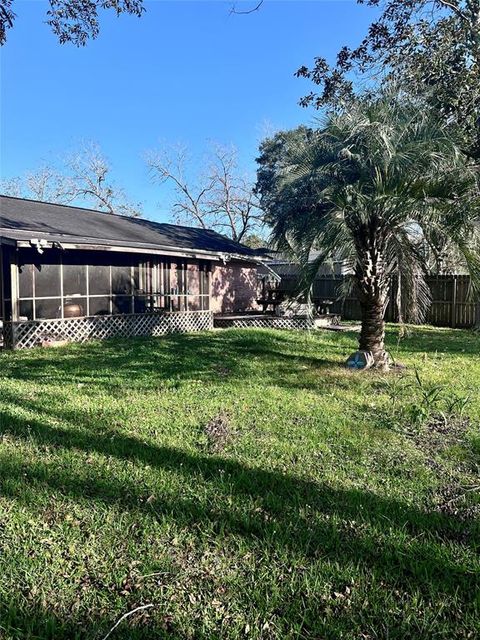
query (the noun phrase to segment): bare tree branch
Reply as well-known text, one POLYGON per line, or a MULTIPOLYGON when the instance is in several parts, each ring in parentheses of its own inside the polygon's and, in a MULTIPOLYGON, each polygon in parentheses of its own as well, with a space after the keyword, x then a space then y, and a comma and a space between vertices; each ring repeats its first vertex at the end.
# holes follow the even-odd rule
POLYGON ((233 4, 230 11, 230 14, 241 15, 246 15, 259 11, 264 2, 264 0, 260 0, 256 6, 249 9, 245 10, 238 11, 236 8, 236 3, 233 4))
POLYGON ((74 203, 112 213, 131 216, 141 216, 141 209, 139 205, 132 204, 127 198, 123 190, 110 179, 111 167, 98 145, 91 143, 84 143, 78 150, 64 158, 60 166, 50 165, 45 165, 34 172, 30 172, 23 176, 2 181, 1 189, 4 194, 62 204, 70 204, 74 203))
POLYGON ((262 226, 262 217, 257 198, 253 190, 253 182, 242 176, 239 170, 237 160, 237 152, 235 148, 215 145, 210 153, 204 170, 200 172, 188 172, 188 155, 183 147, 148 154, 147 161, 153 180, 160 184, 168 183, 173 187, 174 197, 171 209, 175 222, 183 224, 193 224, 202 228, 210 228, 218 231, 239 242, 245 239, 248 235, 259 231, 262 226), (194 174, 187 178, 186 174, 194 174))
POLYGON ((460 8, 459 6, 448 0, 437 0, 438 3, 444 7, 449 9, 454 13, 460 18, 465 21, 466 17, 464 13, 460 8))

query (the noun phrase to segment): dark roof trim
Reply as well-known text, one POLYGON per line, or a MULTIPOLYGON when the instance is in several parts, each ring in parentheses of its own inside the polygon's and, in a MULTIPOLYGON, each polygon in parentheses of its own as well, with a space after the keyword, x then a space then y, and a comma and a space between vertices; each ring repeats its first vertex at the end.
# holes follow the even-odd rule
POLYGON ((141 243, 134 243, 122 245, 110 244, 106 240, 98 239, 89 239, 89 241, 80 241, 74 237, 48 234, 41 234, 35 235, 30 232, 5 230, 0 228, 0 239, 10 244, 15 244, 19 247, 26 248, 33 247, 31 240, 47 240, 47 249, 57 244, 61 248, 72 250, 93 250, 162 255, 169 255, 183 257, 192 257, 202 259, 222 260, 229 256, 238 260, 258 262, 257 256, 247 256, 230 252, 214 252, 200 249, 196 249, 158 245, 145 245, 141 243))
POLYGON ((107 249, 113 247, 123 250, 142 250, 146 252, 200 253, 210 256, 234 255, 240 259, 249 261, 257 256, 255 251, 216 232, 210 230, 156 222, 141 218, 133 218, 87 209, 4 196, 0 196, 0 236, 20 241, 29 241, 35 238, 90 248, 94 245, 107 249))

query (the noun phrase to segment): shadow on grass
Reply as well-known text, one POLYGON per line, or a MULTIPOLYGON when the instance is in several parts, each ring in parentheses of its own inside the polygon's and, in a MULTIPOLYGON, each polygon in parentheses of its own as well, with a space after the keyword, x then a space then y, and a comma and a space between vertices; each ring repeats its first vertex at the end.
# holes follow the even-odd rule
MULTIPOLYGON (((280 386, 299 388, 311 386, 302 381, 306 368, 321 371, 324 376, 345 372, 344 363, 346 355, 356 348, 356 335, 352 333, 338 335, 331 332, 323 332, 310 336, 302 335, 306 344, 305 353, 298 353, 302 347, 297 332, 269 331, 246 329, 193 334, 175 334, 160 338, 138 338, 70 346, 56 350, 36 350, 0 356, 2 375, 15 379, 35 382, 41 385, 69 382, 89 384, 92 389, 111 389, 125 385, 158 388, 167 381, 184 381, 201 379, 210 382, 217 380, 216 367, 221 367, 232 380, 257 375, 262 367, 271 372, 268 382, 280 386), (308 354, 313 343, 314 350, 322 349, 328 353, 327 357, 308 354)), ((473 333, 456 330, 436 330, 430 327, 412 327, 412 335, 396 342, 398 328, 389 325, 387 345, 399 358, 408 353, 435 353, 475 355, 480 354, 480 339, 473 333)))
MULTIPOLYGON (((83 433, 72 428, 53 427, 38 421, 26 422, 4 412, 0 417, 1 432, 44 446, 88 454, 92 453, 150 465, 152 471, 161 470, 184 476, 196 486, 205 485, 206 490, 191 499, 174 495, 156 496, 154 501, 149 501, 149 490, 132 480, 116 478, 114 473, 107 477, 92 464, 81 471, 52 464, 3 459, 0 466, 2 494, 28 506, 39 492, 58 494, 82 502, 98 503, 136 514, 140 518, 169 519, 180 527, 195 530, 206 528, 221 536, 240 536, 253 549, 279 549, 304 556, 312 561, 330 561, 339 566, 359 564, 372 571, 387 588, 421 593, 427 600, 436 594, 459 599, 467 611, 475 606, 478 577, 440 548, 442 544, 461 539, 465 545, 465 523, 443 514, 428 513, 394 500, 356 489, 344 490, 281 473, 247 466, 233 460, 186 452, 178 449, 153 445, 132 437, 83 433)), ((14 624, 35 630, 30 637, 99 638, 98 628, 105 630, 107 621, 98 621, 86 631, 82 621, 78 637, 75 624, 70 625, 68 618, 52 622, 55 633, 49 634, 42 626, 50 614, 23 620, 21 616, 14 624)), ((164 636, 162 629, 149 629, 148 625, 145 629, 121 637, 177 637, 172 630, 164 636)), ((475 527, 471 525, 470 542, 475 548, 475 527)), ((307 614, 304 624, 319 627, 307 614)), ((0 603, 0 609, 6 611, 7 603, 0 603)))
POLYGON ((274 333, 260 330, 231 331, 225 330, 220 332, 191 334, 173 334, 164 339, 140 338, 125 340, 113 340, 85 345, 73 345, 56 350, 54 356, 51 350, 33 350, 16 354, 10 354, 4 363, 3 375, 19 380, 34 381, 40 384, 52 384, 66 382, 87 383, 93 387, 109 388, 124 385, 139 385, 143 388, 155 388, 168 380, 215 379, 215 367, 219 366, 228 373, 229 379, 241 378, 258 373, 258 361, 268 364, 268 369, 277 374, 277 378, 271 377, 272 384, 281 383, 283 374, 303 375, 302 367, 310 367, 325 370, 336 368, 343 363, 341 358, 337 360, 310 356, 295 353, 298 348, 298 334, 294 336, 285 332, 274 333))
MULTIPOLYGON (((417 586, 449 593, 460 589, 467 599, 474 596, 474 575, 436 556, 426 540, 432 541, 465 539, 466 522, 442 514, 425 512, 396 501, 358 490, 339 490, 294 476, 243 465, 237 461, 155 445, 133 437, 120 434, 114 430, 99 432, 92 429, 78 430, 81 420, 80 415, 56 415, 63 426, 53 426, 38 419, 24 420, 6 411, 0 414, 0 433, 55 449, 105 456, 149 465, 153 470, 160 469, 203 483, 221 494, 244 498, 259 502, 272 518, 267 522, 254 512, 212 508, 208 502, 161 496, 151 504, 145 503, 148 496, 134 482, 118 481, 113 475, 107 479, 89 466, 87 476, 39 462, 22 464, 3 459, 0 471, 5 496, 9 490, 9 479, 23 477, 22 492, 12 494, 21 501, 24 488, 48 487, 65 495, 84 500, 88 499, 118 506, 123 509, 145 511, 153 516, 168 514, 185 527, 206 521, 218 524, 219 530, 241 535, 253 541, 267 539, 274 544, 299 550, 308 555, 326 555, 340 560, 361 558, 375 566, 388 581, 394 571, 397 578, 414 579, 417 586), (318 515, 337 515, 340 519, 364 521, 375 527, 400 530, 418 538, 418 542, 397 549, 386 542, 380 552, 375 540, 350 532, 344 536, 330 523, 315 524, 318 515), (311 522, 303 520, 299 513, 306 504, 313 509, 311 522)), ((38 417, 49 417, 45 411, 37 408, 38 417)), ((469 542, 475 547, 473 525, 469 542)), ((16 399, 7 398, 13 408, 16 399)), ((28 408, 35 410, 35 402, 28 408)))
MULTIPOLYGON (((0 433, 54 450, 71 452, 80 460, 91 454, 150 466, 152 475, 158 472, 180 475, 192 486, 203 486, 191 499, 165 492, 149 501, 150 491, 125 475, 120 478, 92 465, 64 466, 41 460, 29 461, 5 457, 0 462, 0 483, 2 495, 28 507, 41 494, 60 495, 83 504, 100 504, 145 518, 170 520, 179 527, 194 531, 211 530, 220 537, 239 536, 253 551, 301 554, 311 562, 330 562, 339 568, 356 565, 371 573, 389 589, 402 589, 414 599, 418 593, 428 602, 440 595, 461 604, 461 613, 473 618, 479 577, 447 550, 451 542, 478 549, 478 526, 444 514, 429 513, 397 500, 354 489, 340 489, 287 474, 249 466, 234 460, 161 446, 119 433, 104 423, 95 430, 90 418, 78 411, 50 409, 36 400, 21 399, 5 392, 2 399, 8 409, 0 414, 0 433), (32 412, 34 419, 19 418, 16 407, 32 412)), ((229 368, 231 377, 244 377, 249 358, 265 358, 274 367, 330 366, 331 361, 296 355, 287 335, 264 335, 227 332, 213 335, 173 336, 157 344, 152 340, 118 341, 62 350, 53 361, 50 353, 33 352, 9 361, 6 374, 12 378, 60 384, 66 380, 108 387, 132 383, 136 376, 146 389, 166 379, 196 379, 211 372, 216 363, 229 368)), ((104 618, 71 620, 68 614, 57 614, 13 596, 0 604, 0 638, 2 626, 19 632, 11 638, 87 638, 95 640, 104 636, 115 620, 104 618)), ((321 612, 306 603, 300 619, 292 621, 302 626, 303 637, 353 637, 354 623, 348 610, 338 614, 335 628, 322 627, 321 612)), ((136 629, 128 624, 114 633, 116 638, 182 638, 181 633, 173 628, 166 630, 154 615, 136 629)), ((414 622, 404 621, 400 637, 419 637, 414 622)), ((194 638, 205 640, 215 637, 198 631, 194 638)), ((285 601, 292 597, 285 587, 285 601)), ((158 608, 164 607, 158 594, 158 608)))
POLYGON ((439 353, 449 354, 480 355, 480 336, 472 330, 438 328, 431 326, 417 326, 413 325, 407 326, 407 336, 398 341, 399 330, 398 326, 390 324, 387 328, 387 347, 405 353, 428 353, 432 354, 439 353))

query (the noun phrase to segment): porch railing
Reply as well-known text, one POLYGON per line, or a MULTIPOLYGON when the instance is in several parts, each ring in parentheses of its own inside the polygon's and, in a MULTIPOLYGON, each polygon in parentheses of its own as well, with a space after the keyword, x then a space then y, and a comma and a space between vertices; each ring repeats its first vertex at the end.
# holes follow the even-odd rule
POLYGON ((231 317, 225 316, 215 317, 213 325, 217 328, 249 328, 274 329, 297 330, 311 330, 315 328, 315 322, 314 318, 303 316, 296 316, 292 317, 267 315, 263 316, 254 316, 246 315, 242 317, 241 315, 231 317))
POLYGON ((63 341, 74 342, 85 342, 89 340, 100 340, 115 337, 158 336, 170 333, 185 333, 213 329, 213 311, 186 311, 184 312, 169 312, 78 317, 65 319, 51 319, 16 322, 6 322, 4 326, 4 341, 7 348, 19 349, 52 344, 63 341))

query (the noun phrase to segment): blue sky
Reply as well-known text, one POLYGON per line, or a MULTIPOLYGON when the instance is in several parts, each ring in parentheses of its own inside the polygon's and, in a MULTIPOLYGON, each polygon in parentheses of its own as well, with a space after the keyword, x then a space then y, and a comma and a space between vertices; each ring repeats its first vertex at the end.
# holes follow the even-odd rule
MULTIPOLYGON (((298 106, 298 99, 312 88, 308 81, 294 78, 294 71, 303 64, 309 65, 318 54, 331 59, 343 44, 356 44, 365 33, 374 15, 373 11, 348 0, 266 1, 260 11, 247 16, 230 15, 231 2, 215 1, 158 0, 146 3, 146 12, 141 19, 129 16, 116 17, 110 10, 102 13, 100 37, 83 48, 59 44, 44 22, 47 5, 43 0, 15 0, 17 19, 1 52, 1 174, 4 178, 21 174, 59 156, 84 140, 97 141, 113 165, 116 182, 123 186, 132 200, 144 203, 145 216, 160 220, 168 217, 169 188, 151 184, 143 157, 146 151, 165 143, 187 145, 199 162, 210 141, 238 146, 243 167, 253 173, 259 141, 268 129, 288 128, 311 122, 315 113, 298 106)), ((255 1, 240 6, 253 6, 255 1)))

